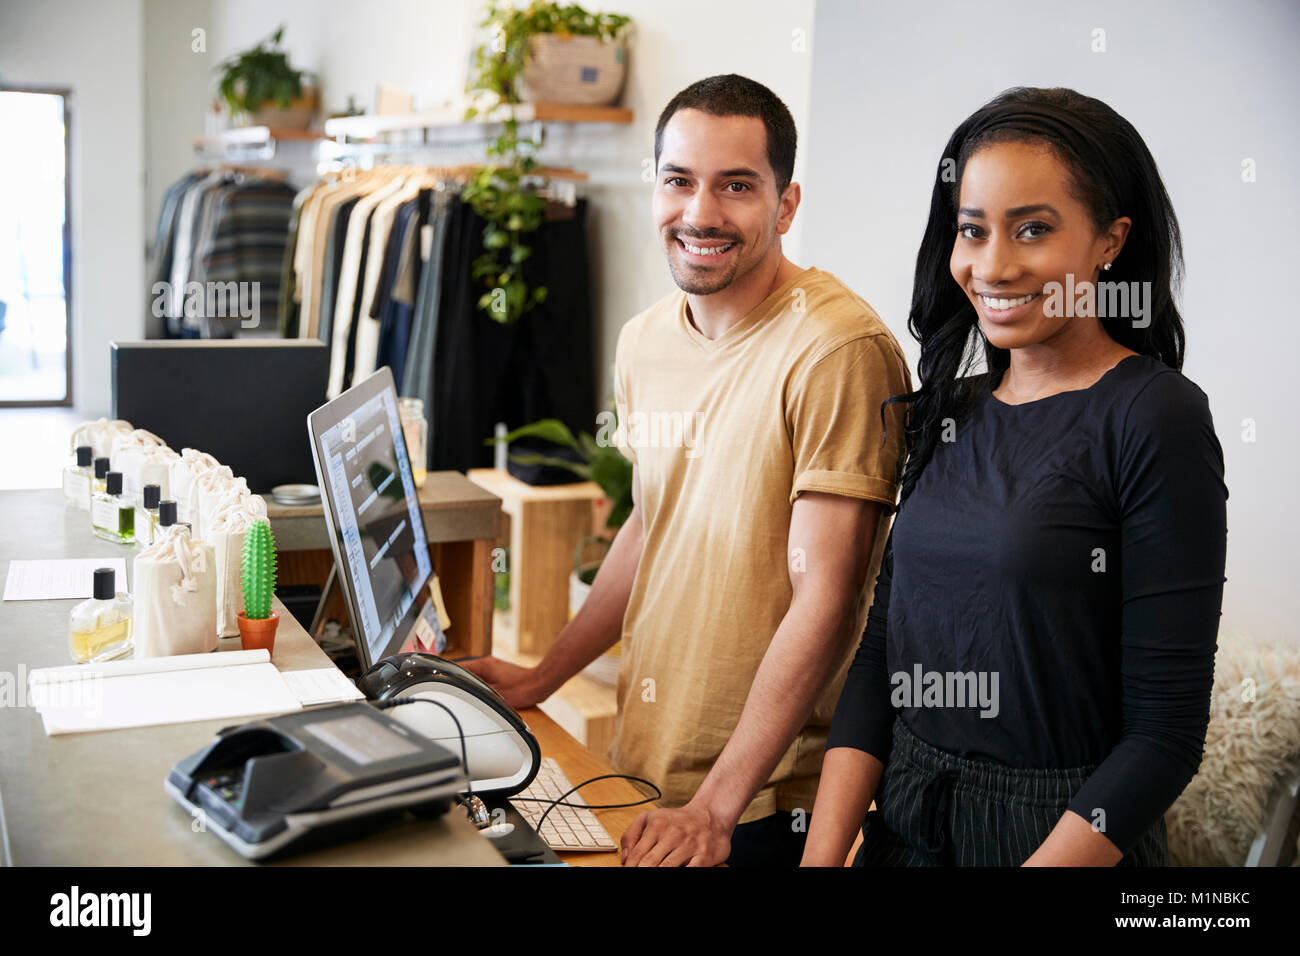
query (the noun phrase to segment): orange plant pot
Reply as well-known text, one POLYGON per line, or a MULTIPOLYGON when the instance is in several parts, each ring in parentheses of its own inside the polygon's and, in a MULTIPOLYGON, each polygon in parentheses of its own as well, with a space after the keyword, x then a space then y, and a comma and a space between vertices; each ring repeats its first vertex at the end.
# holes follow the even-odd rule
POLYGON ((237 622, 241 640, 241 645, 244 650, 250 650, 263 648, 267 650, 268 654, 273 654, 276 630, 278 625, 278 612, 272 610, 268 619, 248 619, 243 611, 238 612, 237 622))

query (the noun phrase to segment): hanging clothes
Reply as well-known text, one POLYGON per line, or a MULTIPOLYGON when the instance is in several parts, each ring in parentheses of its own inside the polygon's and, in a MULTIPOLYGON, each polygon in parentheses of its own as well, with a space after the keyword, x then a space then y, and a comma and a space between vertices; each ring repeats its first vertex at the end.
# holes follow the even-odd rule
POLYGON ((170 186, 164 194, 156 227, 149 267, 146 338, 161 338, 167 335, 166 315, 172 300, 165 287, 170 284, 179 208, 185 195, 191 187, 205 176, 200 172, 192 171, 170 186), (163 296, 162 309, 154 309, 154 301, 159 295, 163 296))
POLYGON ((406 200, 397 210, 388 243, 385 249, 381 270, 370 313, 378 329, 372 368, 390 366, 399 394, 402 389, 416 292, 421 266, 418 249, 419 236, 428 218, 432 189, 422 188, 414 198, 406 200))
POLYGON ((497 421, 512 429, 545 418, 558 418, 574 431, 595 431, 594 351, 585 232, 586 200, 579 200, 569 219, 546 222, 528 238, 534 253, 525 262, 524 277, 530 286, 546 286, 547 300, 523 315, 517 323, 505 326, 492 320, 477 307, 484 286, 472 277, 471 264, 482 252, 483 221, 466 204, 453 205, 445 245, 437 334, 433 357, 433 393, 431 425, 431 470, 491 467, 495 451, 484 441, 492 436, 497 421))
POLYGON ((499 324, 477 306, 486 287, 473 277, 473 262, 482 254, 485 223, 458 195, 465 171, 415 167, 382 167, 319 183, 299 199, 293 246, 284 256, 298 321, 284 323, 293 335, 319 338, 330 347, 329 397, 333 398, 380 367, 389 366, 400 395, 422 399, 430 425, 427 468, 464 470, 492 464, 494 452, 487 442, 499 421, 512 428, 544 418, 559 418, 575 431, 595 431, 595 364, 585 228, 587 203, 549 204, 546 222, 527 239, 534 252, 523 264, 527 283, 548 288, 548 299, 510 326, 499 324))
POLYGON ((354 321, 359 303, 358 284, 362 281, 369 245, 371 215, 380 202, 401 188, 404 181, 399 176, 385 182, 376 190, 361 197, 349 219, 336 283, 331 344, 331 361, 329 382, 327 393, 330 398, 336 397, 347 387, 345 383, 350 377, 350 355, 355 346, 355 332, 354 321))
MULTIPOLYGON (((249 180, 228 185, 216 191, 212 206, 212 229, 207 238, 202 264, 207 283, 256 283, 256 322, 270 322, 277 316, 281 294, 281 272, 295 192, 287 183, 268 180, 249 180)), ((247 315, 221 316, 209 310, 209 337, 233 337, 240 327, 249 328, 247 315)))
POLYGON ((174 337, 231 337, 250 317, 261 323, 274 321, 280 312, 282 268, 296 193, 277 171, 220 167, 190 172, 166 190, 156 227, 150 266, 149 332, 174 337), (231 314, 232 304, 241 307, 231 314))

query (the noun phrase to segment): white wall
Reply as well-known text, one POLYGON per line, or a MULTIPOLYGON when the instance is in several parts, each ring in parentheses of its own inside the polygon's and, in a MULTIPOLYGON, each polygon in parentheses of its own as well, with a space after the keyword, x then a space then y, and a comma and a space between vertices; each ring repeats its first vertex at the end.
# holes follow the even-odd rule
MULTIPOLYGON (((0 81, 11 85, 70 87, 71 153, 72 316, 73 402, 86 415, 106 414, 110 406, 109 340, 140 337, 143 329, 144 246, 142 10, 141 0, 0 0, 0 81)), ((4 148, 21 148, 6 130, 4 148)))
MULTIPOLYGON (((146 186, 146 240, 151 243, 165 189, 195 165, 194 140, 205 133, 205 115, 215 90, 214 57, 208 37, 200 36, 196 45, 193 30, 211 31, 211 0, 144 0, 144 91, 146 186)), ((162 334, 160 319, 156 334, 162 334)))
MULTIPOLYGON (((660 112, 678 91, 695 81, 714 74, 738 73, 769 86, 787 105, 802 139, 796 154, 795 181, 801 181, 807 168, 813 38, 813 0, 728 0, 704 3, 688 0, 635 0, 611 3, 603 9, 630 14, 638 24, 623 103, 634 110, 637 118, 593 175, 610 185, 591 188, 593 211, 590 238, 595 266, 595 300, 600 323, 601 395, 611 394, 610 372, 617 333, 623 322, 674 289, 651 217, 652 183, 642 181, 643 163, 653 158, 654 129, 660 112)), ((783 242, 786 255, 801 265, 805 217, 801 211, 783 242)), ((573 163, 582 167, 581 155, 573 163)))
POLYGON ((1009 85, 1067 86, 1104 100, 1137 126, 1159 164, 1183 230, 1187 275, 1182 303, 1188 343, 1184 372, 1208 394, 1227 465, 1229 545, 1223 628, 1296 641, 1300 602, 1294 546, 1300 515, 1294 388, 1300 331, 1289 280, 1300 257, 1300 234, 1293 219, 1300 202, 1295 156, 1300 155, 1300 88, 1296 84, 1295 47, 1300 38, 1300 6, 1286 0, 1245 0, 1233 4, 1152 0, 1143 3, 988 0, 979 4, 937 1, 869 5, 843 0, 818 0, 804 242, 808 262, 835 272, 878 308, 914 361, 918 350, 905 329, 915 257, 927 216, 932 172, 954 127, 981 104, 1009 85), (1257 161, 1258 182, 1242 183, 1242 159, 1257 161), (1094 28, 1106 30, 1106 53, 1089 51, 1094 28), (1242 441, 1245 419, 1255 420, 1257 441, 1242 441))

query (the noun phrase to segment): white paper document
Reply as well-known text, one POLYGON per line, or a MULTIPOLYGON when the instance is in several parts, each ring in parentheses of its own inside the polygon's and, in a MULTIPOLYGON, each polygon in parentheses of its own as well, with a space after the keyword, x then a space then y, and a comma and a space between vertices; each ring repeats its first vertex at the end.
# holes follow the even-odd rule
POLYGON ((243 718, 300 710, 301 706, 265 650, 218 652, 38 669, 29 674, 29 698, 42 717, 48 735, 203 721, 243 718))
POLYGON ((115 570, 116 591, 127 591, 127 575, 125 558, 120 557, 106 558, 32 560, 10 560, 3 597, 4 601, 90 598, 93 594, 93 573, 96 568, 110 567, 115 570))
POLYGON ((343 702, 363 699, 364 695, 336 666, 318 669, 282 672, 281 675, 291 691, 303 706, 327 703, 343 702))

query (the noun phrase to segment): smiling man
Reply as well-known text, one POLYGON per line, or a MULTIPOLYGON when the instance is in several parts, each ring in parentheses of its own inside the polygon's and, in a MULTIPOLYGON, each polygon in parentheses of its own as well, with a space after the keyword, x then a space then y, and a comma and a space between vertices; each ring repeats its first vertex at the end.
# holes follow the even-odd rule
POLYGON ((536 703, 622 638, 617 729, 610 756, 616 769, 652 780, 663 790, 662 808, 640 815, 622 839, 625 865, 798 865, 831 716, 866 611, 895 497, 903 425, 894 404, 881 422, 884 399, 911 390, 907 369, 896 341, 872 308, 827 272, 801 268, 784 257, 782 243, 801 201, 800 185, 791 182, 797 135, 788 109, 769 89, 744 77, 728 74, 699 81, 675 96, 658 119, 653 216, 677 290, 628 322, 620 334, 614 372, 620 423, 660 419, 695 423, 692 430, 620 428, 619 446, 634 464, 634 510, 617 537, 586 602, 536 669, 518 668, 488 657, 473 667, 518 707, 536 703))

